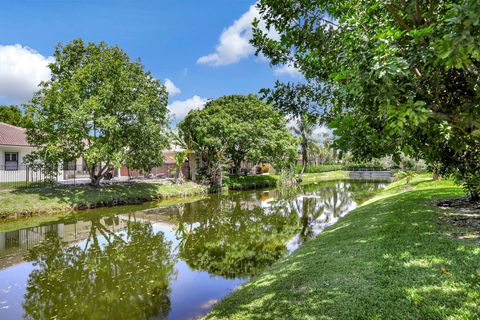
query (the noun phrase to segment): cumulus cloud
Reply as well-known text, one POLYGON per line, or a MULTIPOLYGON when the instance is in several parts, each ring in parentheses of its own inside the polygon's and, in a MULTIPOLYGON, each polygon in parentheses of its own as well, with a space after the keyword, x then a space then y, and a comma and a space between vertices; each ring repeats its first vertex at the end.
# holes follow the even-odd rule
POLYGON ((169 96, 174 96, 182 92, 181 91, 178 87, 175 86, 175 85, 170 79, 166 78, 165 81, 164 86, 165 84, 166 89, 169 94, 169 96))
POLYGON ((280 67, 274 69, 274 72, 275 76, 287 75, 293 78, 301 78, 302 76, 301 72, 294 66, 290 64, 287 64, 280 67))
MULTIPOLYGON (((223 31, 221 35, 217 46, 215 52, 201 57, 197 61, 198 64, 206 64, 214 66, 222 66, 236 63, 242 59, 247 57, 255 53, 255 49, 249 42, 252 37, 252 23, 255 18, 260 18, 260 15, 255 5, 252 5, 247 12, 242 15, 239 19, 234 21, 234 23, 223 31)), ((278 33, 275 31, 268 31, 269 36, 274 39, 278 39, 278 33)), ((265 25, 262 21, 259 27, 266 31, 265 25)))
POLYGON ((175 120, 181 120, 187 115, 190 110, 195 109, 200 109, 204 106, 207 101, 208 100, 197 95, 195 95, 189 99, 183 100, 178 100, 171 103, 168 108, 173 115, 175 120))
POLYGON ((38 88, 38 84, 42 81, 48 80, 50 76, 50 71, 47 65, 55 60, 53 57, 45 57, 32 49, 18 44, 13 45, 0 45, 0 96, 8 100, 12 100, 16 102, 21 103, 28 101, 33 95, 38 88))

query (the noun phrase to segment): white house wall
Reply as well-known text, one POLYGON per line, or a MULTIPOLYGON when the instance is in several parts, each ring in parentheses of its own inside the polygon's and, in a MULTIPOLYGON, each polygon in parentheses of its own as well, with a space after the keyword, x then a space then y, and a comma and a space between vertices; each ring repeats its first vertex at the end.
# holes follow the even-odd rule
MULTIPOLYGON (((21 182, 26 181, 27 173, 25 162, 25 157, 36 149, 32 147, 18 146, 6 146, 0 145, 0 183, 5 182, 21 182), (18 152, 18 170, 14 171, 5 171, 5 152, 18 152)), ((58 180, 61 181, 63 180, 63 175, 60 170, 58 173, 58 180)), ((30 169, 28 173, 30 176, 29 180, 31 181, 34 174, 30 169)))
POLYGON ((0 182, 11 182, 26 181, 26 174, 27 176, 26 168, 24 164, 24 158, 34 150, 34 149, 30 147, 12 146, 0 146, 0 182), (5 152, 14 152, 18 153, 18 170, 14 171, 5 171, 5 152))

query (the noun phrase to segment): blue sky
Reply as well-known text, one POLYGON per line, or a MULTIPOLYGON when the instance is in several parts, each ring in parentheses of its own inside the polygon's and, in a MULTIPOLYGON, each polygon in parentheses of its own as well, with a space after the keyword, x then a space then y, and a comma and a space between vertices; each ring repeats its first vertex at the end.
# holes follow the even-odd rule
POLYGON ((216 0, 200 1, 196 0, 158 1, 95 1, 65 0, 11 1, 1 0, 2 16, 0 20, 0 103, 23 103, 33 91, 36 81, 49 75, 45 68, 57 42, 64 43, 79 37, 89 41, 104 41, 112 45, 118 45, 126 51, 132 59, 140 58, 147 69, 156 77, 164 82, 169 78, 175 87, 169 86, 172 93, 177 93, 170 97, 170 106, 181 115, 194 105, 199 105, 207 99, 235 93, 257 93, 261 88, 272 86, 275 80, 298 80, 298 75, 293 68, 272 69, 266 61, 252 54, 253 49, 248 43, 251 19, 258 14, 252 6, 255 1, 245 0, 216 0))

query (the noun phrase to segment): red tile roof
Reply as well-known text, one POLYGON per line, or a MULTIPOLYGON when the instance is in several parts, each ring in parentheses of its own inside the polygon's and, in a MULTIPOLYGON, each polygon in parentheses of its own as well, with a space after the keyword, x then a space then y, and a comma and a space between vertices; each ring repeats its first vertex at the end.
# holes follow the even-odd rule
POLYGON ((25 129, 11 125, 0 122, 0 145, 24 146, 30 146, 27 141, 25 129))

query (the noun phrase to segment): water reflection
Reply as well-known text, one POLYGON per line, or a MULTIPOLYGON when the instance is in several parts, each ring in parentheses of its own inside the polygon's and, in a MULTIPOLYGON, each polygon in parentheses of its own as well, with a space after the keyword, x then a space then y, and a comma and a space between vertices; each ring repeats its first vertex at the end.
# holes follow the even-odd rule
POLYGON ((217 197, 186 205, 184 210, 177 215, 171 216, 178 222, 177 236, 180 240, 179 247, 179 255, 192 269, 206 271, 212 274, 228 278, 237 278, 248 277, 256 274, 286 253, 285 242, 294 235, 296 230, 297 216, 293 211, 288 211, 285 206, 274 206, 270 210, 261 199, 262 195, 255 194, 251 195, 238 195, 234 197, 217 197))
POLYGON ((253 192, 239 192, 226 195, 216 195, 199 201, 163 208, 155 208, 139 211, 138 207, 97 210, 79 218, 75 216, 61 222, 46 224, 42 226, 0 233, 0 318, 5 319, 25 317, 35 319, 55 318, 64 319, 137 319, 158 318, 179 319, 192 318, 207 313, 214 303, 250 277, 256 275, 281 257, 289 253, 349 212, 361 201, 376 192, 384 184, 341 181, 292 188, 253 192))
POLYGON ((166 318, 170 310, 169 289, 169 281, 173 274, 174 259, 171 254, 170 245, 164 238, 163 233, 153 233, 151 225, 128 221, 124 230, 117 234, 111 231, 104 223, 108 221, 92 220, 90 233, 84 244, 69 247, 56 233, 49 233, 42 243, 29 251, 27 260, 32 262, 37 268, 30 273, 23 305, 26 318, 39 319, 105 319, 106 317, 114 319, 147 319, 154 315, 160 318, 166 318))

